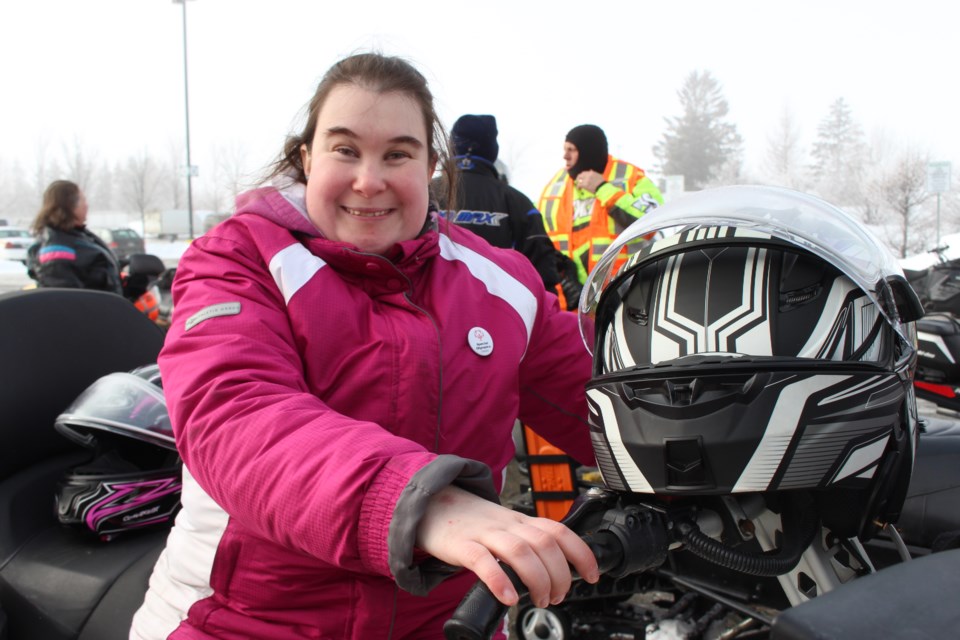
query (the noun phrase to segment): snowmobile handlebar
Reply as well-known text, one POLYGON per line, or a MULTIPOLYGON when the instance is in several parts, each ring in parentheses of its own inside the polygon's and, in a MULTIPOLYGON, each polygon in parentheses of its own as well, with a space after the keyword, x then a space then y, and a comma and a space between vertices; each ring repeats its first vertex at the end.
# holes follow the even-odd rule
MULTIPOLYGON (((804 492, 782 495, 780 517, 783 531, 779 548, 758 553, 726 545, 702 532, 697 523, 697 509, 678 505, 672 507, 642 502, 622 503, 624 495, 594 486, 578 497, 562 522, 585 541, 596 557, 601 575, 615 579, 661 566, 666 559, 668 549, 675 544, 709 562, 731 570, 753 576, 772 577, 787 573, 797 566, 805 549, 809 547, 820 529, 819 517, 812 496, 804 492)), ((479 580, 467 594, 444 627, 446 640, 485 640, 491 637, 507 609, 479 580)), ((529 592, 511 568, 502 565, 521 597, 529 592)))
MULTIPOLYGON (((562 522, 581 536, 596 557, 601 574, 615 578, 658 566, 664 562, 669 544, 667 524, 663 514, 648 508, 638 506, 616 507, 617 495, 599 488, 590 490, 578 498, 571 510, 562 522)), ((446 640, 486 640, 491 638, 508 608, 496 598, 483 582, 478 581, 468 592, 452 616, 443 626, 446 640)), ((511 567, 501 564, 521 598, 529 591, 511 567)), ((574 573, 574 580, 581 579, 574 573)))

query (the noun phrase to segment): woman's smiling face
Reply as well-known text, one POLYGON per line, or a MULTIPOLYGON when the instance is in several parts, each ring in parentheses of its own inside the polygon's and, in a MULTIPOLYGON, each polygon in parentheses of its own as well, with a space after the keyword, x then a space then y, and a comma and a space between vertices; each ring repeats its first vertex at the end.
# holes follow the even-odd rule
POLYGON ((300 152, 307 177, 306 206, 309 217, 326 239, 352 244, 365 252, 383 254, 396 243, 416 237, 424 226, 428 208, 428 186, 436 164, 429 148, 424 114, 414 99, 399 92, 377 93, 352 84, 334 87, 319 113, 315 135, 309 148, 303 144, 300 152))

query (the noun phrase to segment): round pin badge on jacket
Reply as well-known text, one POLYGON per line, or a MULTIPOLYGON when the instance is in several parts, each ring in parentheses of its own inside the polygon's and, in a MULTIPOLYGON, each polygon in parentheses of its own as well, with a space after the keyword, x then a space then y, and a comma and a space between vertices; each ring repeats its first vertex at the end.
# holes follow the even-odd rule
POLYGON ((493 348, 493 343, 492 336, 484 329, 480 327, 474 327, 468 331, 468 343, 472 350, 479 355, 485 357, 491 355, 493 348))

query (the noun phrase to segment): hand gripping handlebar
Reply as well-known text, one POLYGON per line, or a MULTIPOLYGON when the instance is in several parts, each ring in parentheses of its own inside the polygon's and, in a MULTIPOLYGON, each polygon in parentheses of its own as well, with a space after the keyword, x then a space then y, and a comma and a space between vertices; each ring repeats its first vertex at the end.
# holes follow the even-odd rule
MULTIPOLYGON (((669 542, 666 522, 661 513, 639 505, 617 507, 617 494, 594 487, 578 498, 563 523, 577 533, 587 544, 597 559, 600 573, 617 578, 658 566, 664 562, 669 542)), ((468 592, 450 619, 443 625, 446 640, 489 640, 509 607, 496 599, 485 584, 478 581, 468 592)), ((528 591, 512 568, 501 564, 521 598, 528 591)))

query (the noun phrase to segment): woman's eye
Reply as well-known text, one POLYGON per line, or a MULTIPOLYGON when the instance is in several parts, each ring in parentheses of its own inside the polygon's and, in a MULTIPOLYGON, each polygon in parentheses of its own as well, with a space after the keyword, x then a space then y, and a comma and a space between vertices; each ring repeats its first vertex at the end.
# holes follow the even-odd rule
POLYGON ((344 146, 338 146, 333 149, 334 152, 338 154, 350 156, 355 156, 356 152, 352 148, 344 146))
POLYGON ((394 151, 387 154, 387 158, 390 160, 394 160, 405 159, 411 157, 410 154, 404 151, 394 151))

